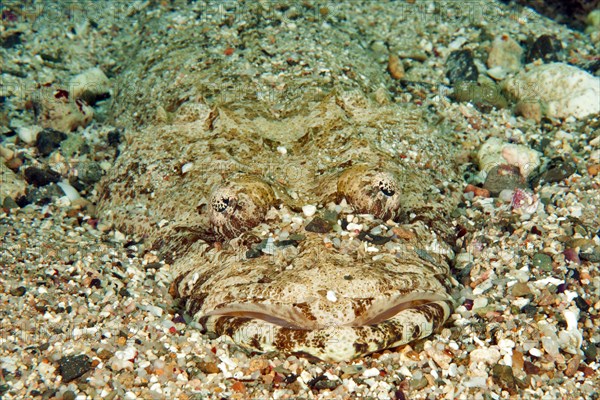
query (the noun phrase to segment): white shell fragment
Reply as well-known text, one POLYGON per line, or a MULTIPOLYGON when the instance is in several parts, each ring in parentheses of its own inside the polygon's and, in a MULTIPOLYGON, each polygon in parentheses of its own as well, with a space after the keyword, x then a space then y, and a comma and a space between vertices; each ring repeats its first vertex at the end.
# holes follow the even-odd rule
POLYGON ((584 118, 591 114, 600 113, 600 79, 579 68, 563 63, 552 63, 535 66, 526 72, 522 72, 513 78, 506 81, 505 90, 519 101, 531 103, 539 103, 545 115, 549 117, 560 118, 574 117, 579 118, 584 118))
POLYGON ((540 153, 523 145, 513 144, 504 142, 500 139, 495 137, 487 140, 480 148, 478 155, 479 168, 487 174, 491 169, 499 165, 511 165, 519 168, 521 175, 525 178, 540 165, 540 153))

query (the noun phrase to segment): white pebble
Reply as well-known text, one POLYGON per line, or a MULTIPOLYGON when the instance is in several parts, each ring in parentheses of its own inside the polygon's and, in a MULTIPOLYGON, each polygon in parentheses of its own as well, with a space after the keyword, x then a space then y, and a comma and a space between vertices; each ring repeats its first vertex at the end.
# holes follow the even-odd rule
POLYGON ((363 227, 363 225, 362 224, 350 223, 347 226, 346 230, 349 231, 361 231, 363 227))
POLYGON ((536 348, 532 348, 529 350, 529 354, 535 357, 541 357, 542 355, 542 351, 536 348))
POLYGON ((19 138, 19 139, 28 144, 31 144, 35 142, 39 133, 40 131, 41 133, 42 128, 38 126, 29 126, 25 127, 19 127, 17 130, 17 134, 19 138))
POLYGON ((287 154, 287 149, 283 146, 278 146, 277 149, 278 152, 283 155, 287 154))
POLYGON ((193 163, 191 162, 189 162, 185 164, 181 167, 181 170, 182 174, 185 174, 190 171, 193 166, 193 163))
POLYGON ((482 348, 473 350, 470 354, 470 363, 476 363, 483 362, 489 365, 495 364, 499 361, 500 357, 500 353, 497 349, 491 348, 482 348))
POLYGON ((68 181, 64 180, 62 181, 57 183, 57 184, 62 190, 70 201, 72 201, 76 200, 80 198, 80 196, 78 192, 74 187, 70 185, 68 181))
POLYGON ((362 375, 364 376, 362 377, 372 377, 379 376, 380 372, 377 368, 372 368, 365 370, 362 375))
POLYGON ((334 302, 338 301, 337 300, 337 297, 334 291, 329 290, 327 293, 326 297, 329 301, 334 302))
POLYGON ((314 215, 316 212, 316 206, 312 205, 306 205, 302 207, 303 212, 306 217, 310 217, 314 215))

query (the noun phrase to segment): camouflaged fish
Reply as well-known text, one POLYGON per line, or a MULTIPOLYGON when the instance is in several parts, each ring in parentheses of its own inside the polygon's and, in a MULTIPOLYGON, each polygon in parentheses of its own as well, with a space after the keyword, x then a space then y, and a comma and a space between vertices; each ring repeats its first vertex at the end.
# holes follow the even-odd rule
MULTIPOLYGON (((287 82, 281 89, 271 87, 277 98, 262 96, 259 82, 266 64, 256 62, 254 76, 235 75, 235 66, 216 58, 203 69, 192 66, 207 55, 202 46, 184 47, 185 39, 194 32, 181 27, 181 40, 171 39, 172 46, 147 41, 119 79, 122 84, 115 98, 113 114, 127 129, 126 141, 111 175, 102 184, 100 209, 102 219, 112 221, 119 230, 144 238, 173 263, 172 296, 181 299, 187 314, 214 335, 227 335, 240 346, 259 352, 272 351, 309 355, 328 361, 347 360, 423 338, 441 328, 453 310, 448 262, 454 256, 447 242, 453 233, 446 217, 455 206, 460 192, 452 147, 432 126, 430 113, 416 105, 397 104, 370 91, 359 78, 322 83, 306 91, 310 76, 287 82), (243 95, 228 97, 227 93, 244 86, 243 95)), ((368 60, 371 55, 359 52, 352 57, 368 60)), ((330 51, 340 51, 335 46, 323 44, 330 51)), ((309 65, 316 53, 306 53, 309 65)), ((339 69, 330 58, 331 70, 339 69)))

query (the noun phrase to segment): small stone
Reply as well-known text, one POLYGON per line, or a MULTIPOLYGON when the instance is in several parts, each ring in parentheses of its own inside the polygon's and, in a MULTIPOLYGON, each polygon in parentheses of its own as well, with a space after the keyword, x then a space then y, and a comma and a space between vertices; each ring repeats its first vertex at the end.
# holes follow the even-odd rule
POLYGON ((318 381, 314 384, 314 388, 318 390, 323 390, 327 389, 332 390, 338 387, 342 382, 341 380, 335 379, 337 380, 327 379, 323 379, 318 381))
POLYGON ((532 262, 533 266, 541 270, 546 271, 552 271, 553 267, 552 263, 552 259, 549 255, 542 253, 536 253, 533 257, 532 262))
POLYGON ((72 96, 76 99, 80 99, 93 106, 99 101, 110 97, 110 85, 109 80, 102 70, 99 68, 91 68, 79 74, 72 79, 70 86, 72 96))
POLYGON ((540 58, 545 63, 558 61, 558 53, 563 49, 560 41, 554 36, 545 34, 538 37, 529 48, 526 57, 526 63, 530 63, 540 58))
POLYGON ((446 75, 451 84, 468 81, 477 81, 478 75, 478 71, 474 61, 473 53, 469 50, 457 50, 450 53, 445 63, 446 75))
POLYGON ((567 367, 564 373, 566 376, 570 377, 574 376, 578 369, 581 362, 581 356, 578 354, 572 357, 567 364, 567 367))
POLYGON ((372 377, 379 376, 380 373, 379 369, 375 368, 370 368, 366 370, 365 370, 362 375, 364 377, 372 377))
POLYGON ((21 297, 26 293, 27 289, 23 286, 19 286, 19 287, 12 289, 11 289, 10 293, 12 296, 21 297))
POLYGON ((525 360, 523 368, 526 374, 531 375, 539 375, 541 371, 541 369, 537 366, 531 362, 525 360))
POLYGON ((103 171, 99 163, 95 162, 86 162, 78 165, 76 169, 78 179, 83 183, 87 185, 93 185, 101 179, 103 175, 103 171))
POLYGON ((246 393, 246 388, 243 382, 237 381, 232 385, 232 390, 239 393, 246 393))
POLYGON ((596 263, 600 262, 600 246, 596 246, 591 249, 585 250, 586 251, 581 250, 579 255, 582 260, 590 261, 591 262, 596 263))
POLYGON ((61 181, 61 176, 59 173, 49 169, 43 169, 36 167, 31 166, 25 169, 24 173, 24 177, 27 182, 37 187, 48 185, 50 183, 55 183, 61 181))
POLYGON ((516 394, 516 381, 511 366, 496 364, 492 370, 492 375, 500 387, 506 390, 511 394, 516 394))
POLYGON ((518 167, 506 164, 493 167, 488 173, 483 188, 489 191, 492 196, 496 197, 504 190, 513 190, 517 188, 523 189, 528 187, 520 173, 520 171, 518 167))
POLYGON ((15 200, 11 197, 8 196, 4 198, 2 206, 6 209, 14 209, 19 208, 19 206, 15 200))
POLYGON ((62 376, 63 382, 67 383, 72 381, 80 377, 91 369, 91 363, 88 355, 83 355, 69 356, 63 357, 59 362, 60 375, 62 376))
MULTIPOLYGON (((42 205, 47 204, 51 202, 57 198, 64 196, 63 190, 56 184, 52 183, 52 184, 37 188, 28 192, 26 196, 25 195, 26 204, 35 204, 42 205)), ((20 206, 23 207, 23 205, 20 206)))
POLYGON ((315 217, 314 219, 309 222, 305 228, 306 231, 318 233, 325 233, 330 232, 332 228, 331 223, 319 217, 315 217))
POLYGON ((405 75, 405 71, 402 62, 397 55, 390 54, 388 61, 388 71, 392 77, 393 78, 397 80, 403 79, 405 75))
POLYGON ((207 362, 202 361, 198 363, 198 369, 204 373, 207 374, 212 374, 219 373, 220 369, 218 368, 217 364, 211 361, 207 362))
POLYGON ((511 294, 516 297, 523 297, 528 295, 532 293, 527 283, 523 282, 519 282, 512 286, 511 290, 511 294))
POLYGON ((454 90, 452 94, 453 99, 458 102, 467 102, 472 104, 479 110, 483 112, 490 112, 493 108, 500 109, 507 107, 508 103, 506 99, 496 84, 492 83, 478 84, 480 83, 467 81, 468 82, 462 82, 454 86, 454 90))
POLYGON ((479 349, 472 350, 469 355, 471 363, 477 363, 482 362, 486 364, 491 365, 497 363, 501 357, 500 353, 497 349, 491 348, 483 348, 479 349))
POLYGON ((37 149, 39 154, 43 156, 47 156, 60 146, 60 143, 67 138, 66 134, 60 131, 49 128, 44 129, 38 134, 35 145, 37 149))
POLYGON ((419 390, 425 388, 428 384, 428 382, 426 378, 424 377, 419 378, 421 379, 412 379, 410 382, 410 388, 414 390, 419 390))
POLYGON ((540 174, 532 179, 532 184, 536 186, 538 185, 542 185, 546 183, 553 183, 560 182, 565 179, 571 176, 577 169, 576 165, 570 160, 565 160, 561 158, 553 158, 547 165, 540 174))
POLYGON ((594 165, 589 165, 587 168, 588 174, 592 177, 594 177, 600 173, 600 164, 592 164, 594 165))
POLYGON ((493 42, 487 61, 488 68, 495 68, 499 67, 508 72, 516 72, 520 70, 521 66, 521 59, 523 52, 523 50, 518 43, 507 34, 503 34, 496 37, 493 42))
POLYGON ((302 207, 303 212, 306 217, 310 217, 314 215, 316 212, 316 206, 312 205, 306 205, 302 207))
POLYGON ((464 188, 464 193, 474 193, 475 196, 489 198, 491 195, 489 190, 482 188, 480 188, 471 184, 469 184, 464 188))
POLYGON ((77 396, 75 392, 71 390, 66 390, 62 395, 62 400, 75 400, 77 396))
POLYGON ((597 347, 595 343, 589 343, 584 347, 583 352, 586 358, 586 362, 590 363, 596 361, 596 359, 598 352, 597 347))

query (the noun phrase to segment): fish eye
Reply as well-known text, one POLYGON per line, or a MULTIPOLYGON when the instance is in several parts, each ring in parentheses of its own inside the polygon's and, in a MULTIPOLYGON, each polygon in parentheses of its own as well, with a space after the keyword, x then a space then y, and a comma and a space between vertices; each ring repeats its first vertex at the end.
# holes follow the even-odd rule
POLYGON ((253 228, 262 222, 269 208, 275 204, 275 196, 273 190, 266 182, 254 177, 245 176, 219 185, 213 192, 210 199, 209 219, 214 233, 221 238, 231 239, 253 228))
POLYGON ((399 186, 397 178, 389 172, 373 169, 366 165, 357 165, 344 170, 338 179, 337 190, 339 200, 344 197, 356 211, 360 213, 371 214, 380 219, 387 219, 394 218, 398 213, 400 208, 401 202, 399 186))
POLYGON ((233 203, 233 199, 228 197, 215 198, 212 204, 213 209, 217 212, 222 213, 224 213, 228 208, 231 203, 233 203))
POLYGON ((385 196, 389 197, 393 196, 396 192, 395 188, 394 190, 394 185, 388 180, 380 180, 378 184, 380 190, 385 196))

